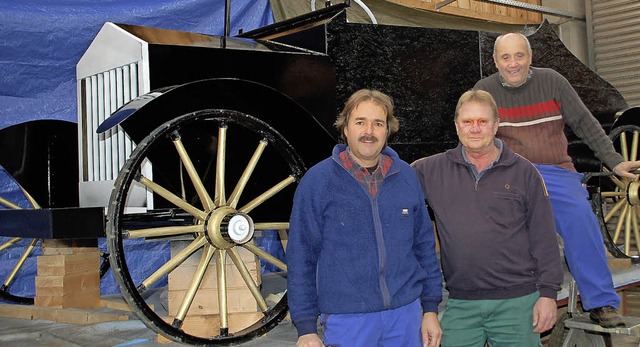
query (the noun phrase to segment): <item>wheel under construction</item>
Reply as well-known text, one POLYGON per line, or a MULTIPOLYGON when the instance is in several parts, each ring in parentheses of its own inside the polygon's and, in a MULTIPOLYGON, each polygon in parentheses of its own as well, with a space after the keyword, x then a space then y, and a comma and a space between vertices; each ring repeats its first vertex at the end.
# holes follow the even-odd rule
POLYGON ((292 191, 306 169, 301 158, 283 136, 265 122, 246 113, 225 109, 205 109, 179 116, 164 123, 139 142, 117 178, 108 209, 107 235, 111 266, 124 297, 136 315, 152 330, 174 341, 195 345, 229 345, 249 340, 275 327, 286 316, 286 263, 255 242, 266 231, 280 230, 281 239, 285 239, 284 230, 288 229, 288 220, 270 220, 269 206, 290 208, 292 191), (129 252, 135 251, 135 247, 123 247, 129 242, 153 242, 170 239, 171 255, 165 263, 139 279, 134 275, 141 264, 129 260, 129 252), (127 207, 127 202, 137 188, 154 194, 154 207, 139 211, 127 207), (260 262, 273 265, 279 270, 262 276, 260 262), (149 162, 153 164, 153 175, 145 174, 144 164, 149 162), (168 278, 168 287, 156 288, 163 278, 168 278))
MULTIPOLYGON (((609 252, 616 257, 625 258, 640 259, 640 214, 640 187, 639 174, 632 179, 619 177, 613 174, 604 166, 602 170, 604 176, 600 177, 600 188, 594 199, 596 211, 601 220, 604 239, 609 252)), ((640 133, 640 126, 629 124, 615 127, 609 135, 613 142, 615 148, 622 156, 624 160, 634 161, 639 159, 640 133)))

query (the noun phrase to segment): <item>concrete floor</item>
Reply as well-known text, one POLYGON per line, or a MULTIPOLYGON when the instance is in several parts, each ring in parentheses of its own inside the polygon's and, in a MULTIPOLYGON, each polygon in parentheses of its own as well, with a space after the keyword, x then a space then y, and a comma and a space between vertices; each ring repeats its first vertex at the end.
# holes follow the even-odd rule
MULTIPOLYGON (((166 343, 161 343, 156 340, 157 335, 140 321, 134 318, 126 321, 118 321, 81 325, 58 323, 46 320, 34 320, 0 317, 0 346, 35 346, 58 347, 121 347, 130 346, 134 347, 163 346, 169 347, 186 345, 174 342, 166 343)), ((297 336, 294 328, 290 321, 284 320, 268 333, 241 345, 249 347, 293 347, 297 336)))
MULTIPOLYGON (((156 334, 135 318, 127 321, 117 321, 83 325, 78 325, 58 323, 46 320, 32 320, 0 317, 0 346, 35 346, 58 347, 137 347, 160 346, 172 347, 186 345, 174 342, 162 343, 156 341, 156 334)), ((294 347, 296 338, 295 327, 287 320, 283 320, 273 330, 262 336, 241 345, 248 347, 294 347)), ((640 339, 636 336, 614 335, 605 335, 604 341, 607 347, 640 347, 640 339)))
MULTIPOLYGON (((180 343, 172 342, 157 342, 157 334, 146 326, 131 312, 118 309, 118 313, 124 313, 128 316, 128 320, 112 321, 83 325, 60 323, 49 320, 37 319, 28 319, 29 317, 42 318, 34 313, 17 315, 13 314, 0 314, 0 346, 9 346, 84 347, 165 346, 169 347, 186 345, 180 343), (26 317, 27 319, 14 318, 16 317, 26 317)), ((286 318, 273 329, 262 336, 241 345, 248 347, 293 347, 297 338, 295 326, 286 318)), ((640 347, 640 336, 632 336, 615 334, 604 334, 605 346, 598 344, 594 345, 588 342, 576 345, 580 347, 584 344, 587 347, 640 347)), ((637 277, 640 272, 640 265, 636 264, 633 268, 620 271, 614 271, 614 279, 617 284, 621 284, 638 281, 637 277)), ((111 302, 120 300, 124 303, 120 295, 103 297, 103 300, 111 302)), ((640 321, 640 317, 632 318, 635 325, 640 321)), ((0 308, 0 312, 7 307, 3 304, 0 308)), ((566 288, 559 295, 566 295, 566 288)), ((634 331, 634 335, 640 335, 640 331, 634 331)), ((442 302, 440 312, 445 308, 442 302)))

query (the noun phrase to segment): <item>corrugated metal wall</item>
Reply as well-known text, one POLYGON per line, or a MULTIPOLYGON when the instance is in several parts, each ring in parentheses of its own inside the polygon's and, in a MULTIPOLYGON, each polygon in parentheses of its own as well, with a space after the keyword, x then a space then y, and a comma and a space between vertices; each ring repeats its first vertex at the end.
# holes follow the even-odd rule
POLYGON ((590 47, 590 67, 620 91, 630 106, 640 106, 640 0, 586 0, 586 9, 588 36, 590 47))

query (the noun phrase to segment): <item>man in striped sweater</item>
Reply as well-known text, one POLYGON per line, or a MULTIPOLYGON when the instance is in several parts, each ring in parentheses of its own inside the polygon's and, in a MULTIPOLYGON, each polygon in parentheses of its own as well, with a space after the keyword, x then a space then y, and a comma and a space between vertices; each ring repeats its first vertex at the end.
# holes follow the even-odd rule
POLYGON ((497 136, 516 152, 533 162, 544 178, 551 200, 557 229, 564 242, 565 257, 572 275, 578 284, 583 308, 590 311, 590 319, 606 328, 625 326, 617 310, 621 299, 615 291, 611 274, 607 261, 599 223, 588 201, 588 193, 581 183, 583 175, 577 172, 568 153, 568 141, 564 133, 565 124, 592 149, 596 157, 620 176, 634 178, 632 171, 640 167, 640 161, 626 162, 615 150, 609 138, 566 79, 552 69, 531 67, 532 53, 528 39, 520 33, 508 33, 497 38, 494 47, 494 59, 498 72, 477 82, 474 88, 491 92, 499 108, 500 125, 497 136))

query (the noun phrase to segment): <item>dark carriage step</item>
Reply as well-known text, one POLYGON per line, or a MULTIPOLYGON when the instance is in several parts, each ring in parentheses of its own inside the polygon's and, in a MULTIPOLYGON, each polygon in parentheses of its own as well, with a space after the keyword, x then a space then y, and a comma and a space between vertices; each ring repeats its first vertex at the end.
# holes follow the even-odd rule
POLYGON ((623 320, 627 326, 619 328, 604 328, 590 320, 587 313, 570 318, 564 321, 565 327, 571 329, 578 329, 595 332, 621 335, 640 336, 640 317, 623 316, 623 320))
POLYGON ((0 210, 0 236, 20 237, 25 238, 58 239, 93 239, 105 236, 105 213, 103 207, 73 207, 69 208, 39 209, 22 209, 0 210))

